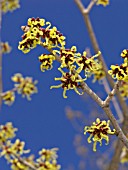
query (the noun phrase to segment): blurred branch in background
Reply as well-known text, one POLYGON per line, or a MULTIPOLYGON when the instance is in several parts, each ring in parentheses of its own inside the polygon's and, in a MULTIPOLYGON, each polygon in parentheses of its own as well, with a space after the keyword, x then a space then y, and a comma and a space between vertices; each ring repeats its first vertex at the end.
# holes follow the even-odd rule
MULTIPOLYGON (((0 44, 0 94, 2 93, 2 82, 3 84, 2 79, 2 48, 0 44)), ((3 0, 0 0, 0 43, 2 42, 1 39, 1 31, 2 17, 2 4, 1 4, 3 0)), ((0 95, 0 108, 1 108, 2 102, 2 98, 0 95)))

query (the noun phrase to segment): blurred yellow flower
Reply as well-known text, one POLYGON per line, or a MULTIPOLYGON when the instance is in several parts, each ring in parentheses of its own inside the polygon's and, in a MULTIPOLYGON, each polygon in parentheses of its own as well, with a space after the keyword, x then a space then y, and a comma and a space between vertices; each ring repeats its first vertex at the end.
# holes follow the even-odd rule
POLYGON ((2 0, 1 3, 2 8, 2 12, 6 13, 6 12, 15 10, 16 9, 20 7, 19 0, 2 0))
POLYGON ((15 101, 15 93, 14 92, 10 90, 11 91, 7 91, 1 94, 2 100, 3 100, 5 104, 10 105, 15 101))
POLYGON ((37 83, 37 81, 33 81, 32 77, 27 77, 23 78, 22 74, 18 73, 16 74, 12 77, 12 81, 16 82, 15 87, 16 87, 15 89, 20 95, 21 93, 23 97, 27 97, 28 100, 31 100, 31 97, 30 96, 35 93, 37 93, 37 87, 35 86, 37 83))
POLYGON ((101 5, 105 6, 109 5, 109 0, 97 0, 97 5, 101 5))
POLYGON ((1 49, 3 54, 10 53, 11 49, 11 48, 8 43, 9 42, 1 42, 0 45, 1 45, 1 49))

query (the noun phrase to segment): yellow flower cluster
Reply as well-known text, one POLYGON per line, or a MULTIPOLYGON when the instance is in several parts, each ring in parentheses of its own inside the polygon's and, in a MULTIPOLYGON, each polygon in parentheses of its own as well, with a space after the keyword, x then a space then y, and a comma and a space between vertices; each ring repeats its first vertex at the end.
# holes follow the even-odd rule
POLYGON ((61 64, 58 70, 62 72, 62 77, 58 78, 55 78, 55 80, 60 80, 61 84, 57 86, 51 86, 51 90, 53 88, 57 88, 61 87, 64 89, 63 92, 63 97, 67 99, 66 92, 67 90, 74 89, 77 94, 81 95, 81 94, 78 90, 79 86, 80 88, 80 83, 84 81, 89 77, 94 74, 94 81, 102 79, 105 75, 104 71, 103 70, 102 65, 97 58, 101 53, 100 51, 95 55, 87 58, 85 50, 82 54, 78 52, 76 46, 73 46, 69 49, 65 48, 65 37, 58 31, 56 27, 52 27, 50 22, 45 22, 45 20, 44 19, 36 18, 29 18, 28 21, 27 26, 22 26, 22 30, 25 32, 21 39, 23 39, 19 44, 18 48, 24 52, 25 53, 27 53, 38 44, 47 48, 50 52, 50 54, 43 54, 39 56, 39 60, 41 63, 40 68, 43 73, 47 70, 51 70, 53 67, 53 61, 58 57, 60 58, 61 64), (78 78, 82 70, 85 72, 85 78, 81 79, 78 78), (69 68, 69 72, 65 72, 61 69, 69 68))
POLYGON ((65 44, 65 38, 62 34, 62 33, 59 32, 55 26, 53 28, 49 28, 51 27, 51 23, 49 22, 45 23, 49 25, 47 27, 46 29, 44 28, 41 29, 43 33, 43 34, 42 38, 46 41, 43 42, 43 45, 47 47, 49 49, 56 48, 56 47, 60 48, 64 48, 65 44))
POLYGON ((92 126, 85 126, 84 131, 85 136, 87 132, 91 135, 88 138, 88 143, 89 143, 93 142, 91 140, 92 137, 94 143, 93 146, 93 151, 96 151, 96 148, 97 142, 99 142, 101 147, 102 143, 102 140, 105 139, 106 141, 106 146, 109 142, 109 138, 108 134, 112 134, 111 135, 115 134, 115 129, 111 130, 109 125, 110 123, 109 119, 107 122, 105 120, 101 121, 98 117, 96 120, 96 122, 93 122, 92 126))
POLYGON ((128 60, 128 49, 124 49, 121 54, 121 57, 125 59, 126 57, 128 60))
POLYGON ((58 151, 58 148, 54 148, 50 149, 42 149, 39 153, 40 156, 37 160, 37 168, 38 166, 37 170, 60 170, 61 166, 57 164, 57 157, 58 157, 56 152, 58 151))
POLYGON ((114 65, 111 65, 111 70, 108 71, 108 72, 112 77, 113 78, 118 80, 122 80, 126 82, 128 82, 128 50, 123 50, 121 54, 121 55, 124 60, 124 62, 119 66, 118 64, 114 65))
POLYGON ((41 63, 40 68, 42 72, 45 72, 45 70, 51 70, 53 66, 52 66, 54 59, 55 61, 55 56, 50 54, 41 54, 43 55, 39 56, 39 60, 41 63))
POLYGON ((111 65, 110 69, 111 68, 112 69, 107 72, 112 76, 113 79, 121 80, 125 81, 126 80, 128 75, 127 76, 128 68, 126 63, 123 63, 123 64, 119 66, 120 65, 115 64, 117 65, 111 65))
POLYGON ((29 153, 29 150, 24 150, 25 142, 21 142, 18 138, 15 142, 16 143, 11 143, 11 141, 10 140, 6 141, 6 145, 3 145, 2 149, 1 156, 4 156, 8 161, 12 160, 15 155, 17 157, 23 155, 25 153, 29 153))
POLYGON ((126 49, 125 49, 121 52, 121 56, 124 60, 124 61, 121 65, 115 64, 117 65, 111 65, 111 70, 108 71, 108 72, 112 77, 113 78, 121 81, 121 87, 120 85, 119 90, 122 96, 126 98, 128 97, 128 50, 126 49))
POLYGON ((85 76, 90 77, 92 74, 94 77, 93 83, 94 82, 97 80, 99 81, 100 80, 105 77, 105 72, 103 70, 101 62, 100 63, 98 59, 94 59, 97 58, 101 53, 99 50, 98 54, 95 55, 89 58, 85 55, 87 55, 86 51, 84 51, 82 56, 76 59, 76 63, 79 64, 77 65, 83 68, 81 69, 85 71, 85 76))
POLYGON ((14 128, 11 122, 6 123, 5 125, 1 125, 0 128, 0 149, 2 145, 2 144, 6 142, 8 139, 11 139, 15 137, 15 133, 17 130, 18 129, 14 128))
POLYGON ((10 91, 12 90, 4 92, 1 94, 2 100, 3 100, 5 104, 10 105, 15 101, 15 95, 14 91, 10 91))
POLYGON ((77 51, 77 50, 76 46, 72 46, 71 49, 67 49, 63 48, 59 50, 61 51, 56 50, 55 49, 53 53, 56 54, 57 52, 60 56, 61 60, 61 66, 59 67, 63 68, 65 67, 69 68, 73 65, 76 60, 77 55, 78 56, 82 56, 81 55, 80 53, 76 53, 77 51))
POLYGON ((64 89, 63 93, 63 97, 66 98, 67 98, 66 93, 67 90, 74 89, 77 94, 81 95, 81 93, 77 90, 80 86, 80 83, 84 81, 89 77, 92 75, 94 75, 95 81, 98 80, 102 79, 105 75, 102 69, 102 66, 97 59, 96 61, 95 58, 99 56, 101 53, 100 51, 95 55, 89 58, 86 56, 86 52, 83 52, 83 55, 77 52, 77 50, 76 46, 72 46, 71 49, 60 49, 60 51, 56 50, 53 51, 53 54, 59 53, 61 61, 61 64, 59 69, 57 70, 61 71, 62 75, 63 76, 59 78, 55 78, 55 80, 60 80, 61 82, 61 84, 57 86, 51 86, 51 90, 53 88, 57 88, 61 87, 64 89), (85 74, 85 78, 83 79, 79 79, 78 77, 82 70, 84 70, 85 74), (66 73, 61 69, 64 68, 68 68, 70 72, 66 72, 66 73), (78 68, 76 70, 76 66, 77 64, 78 68))
POLYGON ((24 150, 25 143, 20 141, 21 140, 17 139, 16 140, 13 144, 10 139, 13 139, 15 136, 15 131, 17 131, 17 129, 13 127, 12 123, 10 122, 9 122, 4 125, 0 125, 0 157, 2 157, 3 156, 10 164, 11 162, 11 166, 12 170, 29 170, 29 168, 22 163, 20 162, 18 158, 22 155, 29 152, 29 150, 24 150))
POLYGON ((128 98, 128 82, 121 81, 121 86, 120 84, 119 90, 121 94, 122 97, 127 98, 128 98))
POLYGON ((109 0, 97 0, 97 5, 101 5, 106 6, 109 4, 109 0))
POLYGON ((28 53, 29 51, 37 46, 37 44, 40 44, 41 40, 41 35, 42 37, 43 33, 40 29, 42 25, 43 26, 45 25, 45 21, 44 19, 36 18, 37 19, 33 18, 29 18, 28 21, 28 29, 25 29, 27 27, 24 27, 25 33, 24 34, 22 37, 22 41, 20 42, 19 43, 18 49, 22 50, 24 53, 28 53))
POLYGON ((2 54, 10 53, 11 49, 11 48, 8 43, 9 42, 1 42, 0 44, 2 52, 2 54))
POLYGON ((28 53, 29 51, 37 46, 37 44, 39 45, 43 44, 43 46, 45 46, 50 49, 52 48, 59 47, 59 44, 62 47, 64 47, 65 43, 64 39, 66 38, 58 31, 56 27, 50 28, 51 27, 51 23, 50 22, 46 22, 46 24, 44 19, 36 18, 29 18, 28 21, 27 26, 24 26, 22 27, 24 32, 25 32, 23 36, 22 37, 22 41, 20 42, 19 43, 18 49, 23 51, 24 53, 28 53), (44 26, 46 26, 46 28, 41 28, 44 26))
POLYGON ((13 81, 18 84, 15 84, 16 89, 19 94, 22 94, 23 97, 27 97, 28 100, 31 100, 30 96, 35 93, 37 93, 37 89, 35 85, 37 84, 37 81, 34 81, 34 83, 32 77, 27 77, 23 78, 22 74, 16 73, 18 74, 16 74, 12 77, 12 81, 13 81))
POLYGON ((42 149, 39 153, 40 157, 36 160, 34 160, 34 156, 32 155, 28 156, 30 157, 25 157, 24 154, 27 154, 31 151, 29 150, 24 150, 25 144, 25 142, 21 141, 18 139, 17 138, 13 144, 10 139, 14 138, 15 136, 15 131, 17 131, 17 129, 13 127, 12 123, 10 122, 9 122, 4 125, 0 125, 0 157, 4 157, 11 165, 11 169, 14 170, 27 170, 31 169, 44 170, 60 170, 60 168, 61 166, 57 164, 57 158, 58 158, 57 154, 58 148, 46 149, 42 149), (31 168, 32 167, 34 168, 31 168))
POLYGON ((37 93, 37 87, 35 86, 37 83, 37 81, 33 81, 32 77, 25 77, 25 78, 21 75, 23 74, 18 73, 16 74, 12 77, 12 81, 16 84, 13 85, 16 86, 12 89, 8 91, 4 92, 1 94, 2 100, 3 100, 5 104, 10 105, 15 101, 15 92, 18 92, 18 94, 22 94, 23 97, 27 97, 28 100, 31 100, 30 96, 35 93, 37 93))
POLYGON ((71 69, 69 72, 65 72, 60 68, 57 69, 62 73, 62 77, 58 78, 55 78, 55 80, 60 80, 61 82, 61 84, 56 86, 51 86, 50 89, 54 88, 58 88, 62 87, 63 89, 63 97, 66 98, 67 98, 66 93, 67 90, 73 89, 77 94, 81 95, 84 93, 80 93, 78 90, 80 81, 81 82, 83 82, 87 79, 86 78, 84 79, 80 79, 78 78, 80 71, 81 73, 81 68, 79 67, 76 71, 76 72, 77 73, 73 74, 71 69))
POLYGON ((99 81, 103 79, 106 75, 103 69, 102 63, 99 62, 99 65, 97 69, 95 70, 93 70, 92 74, 94 77, 93 82, 99 81))
POLYGON ((1 2, 2 12, 6 13, 6 12, 15 10, 16 9, 20 7, 19 0, 2 0, 1 2))

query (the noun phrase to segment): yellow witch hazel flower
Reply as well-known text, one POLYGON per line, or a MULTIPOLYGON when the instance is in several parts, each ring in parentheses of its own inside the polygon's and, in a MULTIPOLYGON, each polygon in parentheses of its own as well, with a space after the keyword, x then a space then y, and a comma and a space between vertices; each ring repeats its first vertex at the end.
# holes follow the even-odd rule
POLYGON ((63 92, 63 97, 66 98, 67 98, 66 93, 67 90, 73 89, 77 94, 81 95, 84 93, 80 93, 77 89, 79 87, 79 83, 82 82, 84 82, 86 79, 87 78, 83 79, 79 79, 78 76, 81 71, 81 70, 80 66, 76 71, 75 75, 74 73, 73 75, 71 68, 69 72, 65 72, 60 68, 57 69, 62 73, 62 77, 58 78, 55 78, 55 80, 60 80, 61 82, 61 84, 56 86, 51 86, 50 89, 54 88, 58 88, 62 87, 64 89, 63 92))
POLYGON ((45 72, 45 70, 51 70, 53 66, 52 66, 54 59, 55 61, 55 56, 50 54, 41 54, 43 55, 39 56, 39 60, 41 63, 40 68, 42 72, 45 72))
POLYGON ((121 57, 124 58, 128 58, 128 49, 124 49, 121 53, 121 57))
POLYGON ((35 48, 39 43, 40 45, 41 40, 40 39, 40 35, 43 33, 41 32, 37 29, 36 28, 32 28, 22 36, 22 41, 20 42, 19 43, 18 49, 21 50, 22 50, 23 53, 28 53, 31 49, 35 48))
POLYGON ((46 29, 44 28, 40 29, 43 31, 43 35, 42 38, 46 41, 42 43, 44 44, 43 45, 47 47, 49 49, 56 48, 56 47, 60 48, 64 48, 65 44, 65 38, 62 34, 62 33, 59 32, 55 26, 53 28, 49 28, 51 27, 51 23, 50 22, 46 22, 47 26, 48 25, 46 29))
POLYGON ((3 146, 1 144, 4 143, 9 139, 11 139, 15 137, 15 133, 17 130, 18 129, 14 128, 11 122, 9 122, 4 125, 0 125, 0 142, 0 146, 3 146))
POLYGON ((123 63, 123 64, 119 66, 118 64, 114 65, 110 65, 112 66, 110 68, 112 69, 107 72, 112 76, 113 79, 122 80, 126 80, 128 76, 128 70, 127 63, 123 63))
POLYGON ((1 2, 2 12, 6 13, 6 12, 15 10, 16 9, 20 7, 19 0, 2 0, 1 2))
POLYGON ((128 82, 122 81, 121 82, 121 86, 120 84, 119 90, 121 94, 122 97, 127 98, 128 98, 128 82))
POLYGON ((44 19, 40 19, 39 17, 37 18, 29 18, 28 20, 28 24, 27 22, 28 27, 32 27, 31 28, 35 27, 36 29, 36 27, 39 28, 45 25, 45 20, 44 19))
POLYGON ((35 93, 37 93, 37 89, 35 85, 37 84, 37 81, 33 81, 32 77, 27 77, 23 78, 22 74, 18 73, 16 74, 12 77, 12 81, 13 81, 18 84, 15 84, 16 89, 19 94, 22 94, 23 97, 27 97, 28 100, 31 100, 30 96, 35 93))
POLYGON ((9 42, 1 42, 0 44, 2 52, 2 54, 10 53, 11 49, 11 48, 8 43, 9 42))
POLYGON ((113 78, 119 80, 121 80, 125 82, 128 82, 128 50, 126 49, 125 49, 121 52, 121 56, 124 60, 124 61, 120 66, 117 64, 115 65, 111 65, 111 70, 108 71, 108 72, 112 77, 113 78))
POLYGON ((44 26, 45 25, 45 21, 44 19, 36 18, 37 19, 33 18, 29 18, 28 20, 28 24, 27 26, 23 26, 22 28, 25 33, 24 34, 22 37, 22 41, 20 42, 19 43, 18 49, 23 51, 24 53, 28 53, 31 49, 35 48, 37 45, 41 43, 41 37, 43 34, 42 29, 41 31, 41 26, 44 26))
POLYGON ((94 77, 93 82, 99 81, 103 79, 106 75, 103 69, 102 63, 100 61, 98 67, 98 68, 92 71, 92 73, 94 77))
POLYGON ((77 65, 81 67, 81 69, 85 71, 85 74, 88 78, 93 72, 94 71, 98 70, 101 66, 98 61, 99 60, 95 60, 95 58, 96 58, 102 53, 100 51, 95 55, 89 58, 85 55, 87 55, 86 51, 84 51, 82 56, 81 56, 77 58, 76 57, 76 61, 77 65))
POLYGON ((105 6, 109 5, 109 0, 97 0, 97 5, 101 5, 105 6))
POLYGON ((105 139, 106 141, 106 146, 109 142, 109 138, 108 134, 112 134, 111 135, 115 134, 115 129, 111 130, 109 126, 110 122, 110 120, 107 121, 107 122, 104 120, 102 121, 98 118, 97 117, 96 122, 92 122, 94 123, 90 126, 85 126, 84 131, 85 136, 87 132, 91 135, 88 138, 88 143, 89 143, 93 142, 91 141, 91 137, 94 143, 93 146, 93 151, 96 151, 96 148, 97 142, 99 142, 101 147, 102 144, 102 140, 105 139))
POLYGON ((2 99, 3 100, 5 104, 10 105, 15 101, 15 93, 14 92, 10 90, 10 91, 3 92, 1 95, 2 99))
POLYGON ((24 32, 25 32, 23 36, 22 37, 22 41, 20 42, 19 43, 18 49, 25 53, 27 53, 32 49, 36 47, 37 45, 41 45, 45 46, 50 49, 53 48, 59 47, 60 48, 64 48, 65 44, 65 40, 64 42, 65 37, 58 31, 56 27, 50 28, 51 27, 51 23, 50 22, 46 22, 45 24, 45 20, 38 17, 39 18, 29 18, 28 21, 27 26, 23 26, 21 27, 24 32), (41 28, 44 26, 46 26, 46 28, 41 28))
POLYGON ((42 149, 39 153, 40 156, 37 160, 37 168, 38 166, 37 170, 49 170, 47 169, 52 170, 60 170, 61 166, 57 164, 57 159, 58 155, 57 154, 58 148, 54 148, 50 149, 42 149))
POLYGON ((74 58, 82 55, 79 53, 77 53, 77 49, 76 46, 72 46, 71 49, 63 49, 63 48, 59 50, 61 51, 56 50, 55 49, 53 53, 55 53, 53 54, 59 53, 61 60, 61 67, 60 65, 61 68, 68 67, 70 68, 74 63, 76 60, 76 58, 74 58))
POLYGON ((18 138, 15 142, 16 143, 10 143, 12 142, 8 140, 6 143, 6 145, 3 145, 1 154, 0 155, 5 157, 8 161, 14 157, 14 156, 18 156, 22 155, 26 153, 28 153, 31 151, 29 150, 24 150, 25 143, 20 141, 18 138))
POLYGON ((56 160, 58 157, 57 153, 58 149, 59 148, 45 149, 44 148, 40 151, 39 152, 40 157, 43 161, 47 161, 56 160))
POLYGON ((126 63, 128 67, 128 49, 124 49, 121 53, 121 57, 124 59, 124 63, 126 63))

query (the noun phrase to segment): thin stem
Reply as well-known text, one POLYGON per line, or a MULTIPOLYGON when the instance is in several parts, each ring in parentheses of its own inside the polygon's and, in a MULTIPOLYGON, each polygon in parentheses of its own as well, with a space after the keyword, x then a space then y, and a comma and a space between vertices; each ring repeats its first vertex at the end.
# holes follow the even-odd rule
MULTIPOLYGON (((123 115, 119 106, 119 104, 118 104, 115 96, 113 96, 112 101, 113 104, 116 112, 118 116, 119 120, 117 120, 118 123, 122 123, 124 119, 123 115)), ((109 94, 111 91, 108 83, 105 77, 102 81, 102 83, 107 94, 109 94)))
POLYGON ((109 104, 112 99, 112 98, 116 93, 119 87, 119 83, 121 82, 117 81, 115 84, 113 89, 108 95, 104 102, 105 105, 109 105, 109 104))
POLYGON ((17 156, 16 157, 19 161, 20 162, 24 164, 26 166, 30 168, 30 170, 37 170, 37 168, 36 167, 32 165, 28 162, 22 158, 17 156))
POLYGON ((90 12, 92 8, 95 4, 97 1, 98 0, 91 0, 91 1, 88 6, 84 11, 84 13, 89 13, 90 12))

